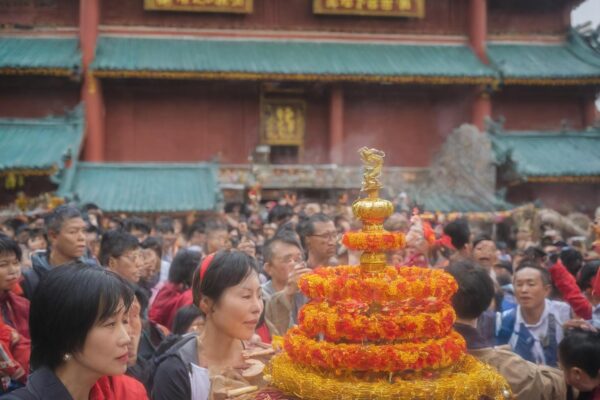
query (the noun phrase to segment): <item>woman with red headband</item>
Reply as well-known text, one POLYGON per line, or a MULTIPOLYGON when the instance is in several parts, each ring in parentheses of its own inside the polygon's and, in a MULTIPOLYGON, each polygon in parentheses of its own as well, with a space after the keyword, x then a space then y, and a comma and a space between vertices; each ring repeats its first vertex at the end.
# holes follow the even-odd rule
POLYGON ((195 281, 193 286, 194 302, 207 316, 203 332, 198 336, 193 334, 185 336, 162 356, 155 374, 152 396, 154 400, 207 400, 217 394, 232 395, 232 391, 239 394, 254 390, 263 385, 262 372, 266 356, 270 355, 270 350, 251 342, 263 308, 262 293, 256 260, 243 252, 234 250, 217 252, 212 261, 200 269, 200 278, 195 281))

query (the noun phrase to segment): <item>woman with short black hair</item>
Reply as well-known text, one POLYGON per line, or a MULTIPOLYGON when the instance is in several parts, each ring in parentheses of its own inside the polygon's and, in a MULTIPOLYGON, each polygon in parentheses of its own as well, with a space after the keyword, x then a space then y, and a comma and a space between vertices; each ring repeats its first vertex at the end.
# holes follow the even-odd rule
POLYGON ((5 399, 48 399, 85 400, 98 398, 107 399, 147 399, 143 386, 132 378, 121 376, 126 370, 129 357, 128 346, 130 342, 128 319, 128 311, 133 299, 133 293, 122 278, 111 272, 101 268, 88 266, 78 261, 52 270, 41 281, 32 298, 30 313, 30 329, 32 346, 31 359, 32 374, 29 378, 27 386, 8 395, 5 399))

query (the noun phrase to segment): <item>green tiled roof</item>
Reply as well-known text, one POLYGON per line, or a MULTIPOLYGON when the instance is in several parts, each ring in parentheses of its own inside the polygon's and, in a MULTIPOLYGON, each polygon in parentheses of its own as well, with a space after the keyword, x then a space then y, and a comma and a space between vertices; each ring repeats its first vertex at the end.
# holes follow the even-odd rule
POLYGON ((58 75, 68 75, 81 66, 81 55, 78 46, 78 40, 75 38, 53 38, 31 37, 0 37, 0 73, 24 73, 58 75))
POLYGON ((64 116, 53 116, 37 119, 0 119, 0 170, 14 170, 33 169, 46 170, 54 168, 61 168, 62 158, 70 149, 72 158, 77 158, 79 153, 83 135, 83 107, 79 106, 75 110, 64 116))
POLYGON ((307 80, 330 79, 392 80, 417 82, 421 80, 456 81, 491 81, 496 78, 494 70, 482 64, 466 45, 421 45, 271 40, 232 40, 112 37, 100 37, 95 60, 92 67, 97 75, 109 77, 206 77, 238 79, 256 79, 272 77, 307 80))
POLYGON ((532 177, 567 177, 600 176, 600 131, 584 132, 549 133, 531 132, 515 132, 492 135, 493 150, 498 164, 512 163, 514 170, 518 176, 523 178, 532 177))
POLYGON ((220 195, 217 178, 217 166, 213 164, 121 163, 94 163, 78 162, 70 169, 61 183, 58 191, 58 195, 74 198, 83 203, 92 202, 108 212, 179 212, 199 210, 214 210, 220 195))
POLYGON ((589 48, 582 38, 573 32, 569 36, 568 41, 562 44, 488 44, 488 55, 492 64, 501 71, 504 83, 524 83, 528 84, 543 80, 554 80, 553 84, 566 84, 570 82, 593 83, 600 83, 600 54, 589 48))

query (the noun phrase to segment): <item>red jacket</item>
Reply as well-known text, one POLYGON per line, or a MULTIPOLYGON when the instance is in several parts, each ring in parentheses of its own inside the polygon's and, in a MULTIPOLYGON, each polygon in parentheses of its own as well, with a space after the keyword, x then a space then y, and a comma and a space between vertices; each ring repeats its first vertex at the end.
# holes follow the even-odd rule
POLYGON ((577 284, 575 279, 565 267, 559 259, 549 270, 551 275, 552 281, 560 292, 563 298, 571 307, 576 315, 586 320, 590 320, 592 317, 592 306, 585 296, 583 294, 577 284))
POLYGON ((29 372, 29 361, 31 349, 30 340, 23 336, 17 334, 18 338, 17 340, 13 334, 15 330, 0 320, 0 345, 7 359, 0 359, 3 363, 0 368, 0 372, 11 377, 13 379, 25 383, 29 372))
POLYGON ((30 303, 27 299, 16 294, 12 291, 7 291, 0 294, 0 311, 5 323, 15 328, 20 335, 24 336, 28 339, 30 339, 29 326, 29 315, 30 303), (5 311, 8 314, 9 322, 6 317, 5 311))
POLYGON ((147 392, 142 384, 135 379, 125 375, 120 375, 118 376, 105 376, 99 379, 93 387, 90 393, 90 400, 148 400, 147 392))
POLYGON ((180 285, 168 282, 159 291, 149 311, 149 318, 152 322, 160 324, 172 330, 172 325, 175 315, 180 308, 193 304, 193 298, 191 289, 187 289, 180 285))

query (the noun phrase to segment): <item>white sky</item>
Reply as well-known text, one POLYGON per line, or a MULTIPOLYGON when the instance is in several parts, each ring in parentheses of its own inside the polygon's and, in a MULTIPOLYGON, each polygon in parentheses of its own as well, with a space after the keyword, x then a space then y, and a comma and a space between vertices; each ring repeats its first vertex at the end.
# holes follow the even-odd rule
MULTIPOLYGON (((572 25, 575 26, 586 22, 591 21, 594 28, 600 25, 600 0, 585 0, 579 7, 572 11, 571 17, 572 25)), ((597 97, 596 106, 599 111, 600 109, 600 96, 597 97)))
POLYGON ((586 0, 577 8, 573 11, 571 16, 572 22, 574 26, 590 21, 592 22, 594 27, 598 26, 600 23, 600 0, 586 0))

